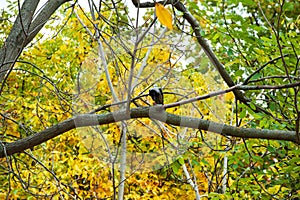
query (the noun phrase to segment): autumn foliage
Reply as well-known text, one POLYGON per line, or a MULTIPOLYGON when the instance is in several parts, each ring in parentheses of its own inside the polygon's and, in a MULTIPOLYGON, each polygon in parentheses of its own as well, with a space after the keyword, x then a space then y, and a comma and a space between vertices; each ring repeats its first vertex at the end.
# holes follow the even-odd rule
MULTIPOLYGON (((124 109, 128 105, 132 108, 152 106, 153 102, 148 95, 149 89, 156 85, 163 88, 165 105, 197 97, 228 88, 228 84, 208 55, 206 50, 194 34, 197 30, 211 45, 233 82, 246 86, 283 86, 294 84, 290 87, 255 89, 246 89, 241 92, 249 102, 243 102, 230 92, 182 105, 168 108, 167 112, 178 115, 192 117, 238 127, 293 131, 299 135, 299 53, 299 17, 295 17, 300 4, 296 2, 283 3, 246 1, 240 2, 208 2, 187 1, 185 6, 189 9, 184 13, 175 10, 175 5, 159 2, 140 5, 139 11, 148 9, 143 15, 143 23, 137 24, 128 14, 128 7, 122 3, 100 2, 97 12, 91 12, 77 4, 67 3, 60 7, 46 24, 44 28, 21 53, 0 89, 0 146, 28 137, 80 114, 105 114, 124 109), (185 17, 195 16, 196 29, 185 17), (269 6, 276 8, 270 12, 269 6)), ((95 126, 82 127, 71 130, 23 152, 0 158, 0 199, 116 199, 121 190, 120 185, 124 184, 124 199, 196 199, 200 197, 214 199, 269 199, 300 198, 300 162, 298 145, 289 141, 235 138, 222 134, 222 127, 213 127, 208 131, 176 126, 149 118, 142 118, 95 126), (122 162, 125 162, 125 181, 121 181, 122 173, 122 162), (126 150, 125 161, 122 152, 124 145, 126 150)), ((8 7, 2 13, 2 18, 10 19, 18 9, 16 2, 8 2, 8 7)), ((0 38, 4 41, 14 23, 7 20, 1 22, 0 38)))

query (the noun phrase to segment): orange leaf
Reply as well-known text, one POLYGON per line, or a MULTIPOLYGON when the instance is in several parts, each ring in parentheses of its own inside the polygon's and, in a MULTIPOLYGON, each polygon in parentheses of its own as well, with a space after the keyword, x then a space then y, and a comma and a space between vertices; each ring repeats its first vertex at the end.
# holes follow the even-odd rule
POLYGON ((171 30, 173 29, 172 26, 172 16, 168 9, 165 8, 162 4, 158 3, 155 4, 156 11, 156 15, 161 24, 162 24, 167 27, 171 30))

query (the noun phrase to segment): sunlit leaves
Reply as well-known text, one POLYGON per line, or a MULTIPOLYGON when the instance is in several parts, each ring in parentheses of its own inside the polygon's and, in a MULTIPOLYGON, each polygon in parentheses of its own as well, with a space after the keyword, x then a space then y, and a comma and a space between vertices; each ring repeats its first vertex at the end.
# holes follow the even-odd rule
MULTIPOLYGON (((167 103, 205 94, 224 88, 223 82, 207 57, 200 53, 204 50, 189 44, 196 43, 195 37, 183 44, 189 47, 177 53, 179 37, 175 35, 160 39, 161 44, 150 44, 156 33, 146 35, 134 56, 129 54, 133 46, 131 29, 125 34, 118 32, 127 28, 127 15, 123 15, 126 9, 119 9, 124 5, 118 3, 117 14, 108 6, 97 13, 96 20, 92 20, 80 10, 74 10, 86 26, 82 26, 71 10, 68 21, 62 25, 46 24, 49 31, 60 31, 52 38, 40 40, 28 47, 19 58, 31 63, 18 63, 2 87, 0 129, 3 133, 3 139, 8 142, 22 138, 69 118, 74 114, 88 112, 96 107, 115 102, 111 94, 103 68, 96 55, 91 53, 96 45, 95 39, 102 41, 108 54, 108 72, 119 99, 127 99, 128 74, 132 71, 137 83, 132 92, 132 97, 142 97, 130 106, 147 106, 152 103, 146 95, 149 87, 156 83, 164 87, 166 92, 165 99, 167 103), (101 31, 101 35, 98 39, 93 37, 95 23, 101 31), (120 44, 129 46, 126 50, 120 48, 120 44), (137 62, 135 66, 131 66, 132 57, 137 62), (180 61, 182 51, 187 58, 180 61), (86 32, 86 28, 91 29, 92 37, 86 32), (142 74, 138 75, 139 70, 145 67, 142 74)), ((224 155, 228 156, 228 174, 227 194, 210 193, 211 198, 271 198, 265 191, 281 199, 299 194, 299 190, 294 193, 293 188, 299 188, 299 151, 297 146, 283 142, 255 140, 239 140, 235 138, 221 138, 214 134, 174 127, 148 119, 128 121, 128 138, 127 149, 131 172, 127 174, 125 198, 138 199, 142 196, 146 198, 173 199, 177 198, 194 199, 194 191, 186 182, 181 166, 187 164, 188 170, 196 177, 200 191, 218 191, 221 186, 223 161, 224 155), (160 169, 154 172, 132 174, 136 166, 144 169, 145 153, 152 153, 146 162, 153 164, 150 170, 160 169), (169 148, 168 143, 176 144, 176 148, 169 148)), ((298 11, 299 4, 291 2, 273 3, 260 3, 266 18, 262 18, 256 3, 250 0, 243 1, 187 2, 187 5, 200 22, 202 28, 201 35, 209 39, 217 55, 222 61, 235 83, 243 82, 249 75, 253 75, 247 84, 256 85, 278 85, 296 80, 300 73, 297 68, 299 51, 297 29, 299 22, 294 13, 298 11), (271 61, 282 54, 287 55, 273 62, 271 61), (268 20, 276 29, 270 27, 268 20), (277 8, 269 9, 270 5, 277 8), (276 13, 279 8, 283 11, 276 13)), ((84 198, 107 198, 113 195, 113 180, 118 185, 118 170, 113 174, 111 157, 117 155, 121 133, 118 123, 110 125, 85 129, 78 135, 68 132, 29 151, 49 169, 53 171, 59 181, 39 164, 23 154, 13 157, 22 160, 21 164, 12 161, 12 168, 4 172, 8 174, 14 171, 19 173, 14 175, 18 180, 6 180, 7 176, 1 178, 4 188, 0 190, 0 198, 5 197, 5 192, 11 191, 9 198, 25 199, 30 194, 35 193, 40 194, 53 193, 55 198, 77 196, 84 198), (108 156, 108 149, 113 153, 108 156), (26 181, 26 188, 22 189, 26 181)), ((247 105, 237 103, 233 105, 234 97, 232 93, 174 108, 168 109, 168 112, 247 127, 294 130, 297 114, 292 106, 296 105, 297 91, 293 89, 284 90, 266 90, 248 91, 244 93, 252 102, 247 105), (266 112, 256 112, 257 106, 261 106, 266 112)), ((156 3, 156 16, 162 25, 172 29, 172 14, 162 4, 156 3)), ((184 32, 193 35, 179 14, 176 18, 176 23, 184 26, 184 32)), ((98 113, 107 113, 120 108, 113 107, 98 113)), ((4 32, 10 25, 5 21, 3 27, 4 32)), ((3 162, 3 166, 8 169, 8 162, 3 162)), ((119 165, 115 159, 114 166, 119 165)))

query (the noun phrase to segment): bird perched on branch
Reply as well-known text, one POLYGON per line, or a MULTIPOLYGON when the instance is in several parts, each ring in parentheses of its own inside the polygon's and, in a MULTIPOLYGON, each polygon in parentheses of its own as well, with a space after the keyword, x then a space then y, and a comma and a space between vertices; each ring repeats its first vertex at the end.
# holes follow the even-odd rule
POLYGON ((155 86, 153 86, 155 87, 149 90, 149 94, 155 103, 156 104, 162 104, 163 106, 163 94, 162 89, 155 86))

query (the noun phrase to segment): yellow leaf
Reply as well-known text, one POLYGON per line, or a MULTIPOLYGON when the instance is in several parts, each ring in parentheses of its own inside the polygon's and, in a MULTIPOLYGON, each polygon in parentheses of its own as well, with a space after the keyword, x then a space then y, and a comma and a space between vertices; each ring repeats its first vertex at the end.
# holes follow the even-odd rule
POLYGON ((162 4, 158 3, 155 4, 156 11, 156 15, 161 24, 162 24, 167 27, 171 30, 173 29, 172 26, 172 16, 168 9, 165 8, 162 4))

